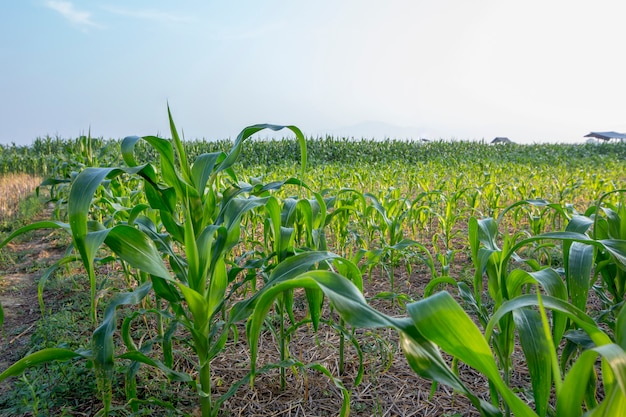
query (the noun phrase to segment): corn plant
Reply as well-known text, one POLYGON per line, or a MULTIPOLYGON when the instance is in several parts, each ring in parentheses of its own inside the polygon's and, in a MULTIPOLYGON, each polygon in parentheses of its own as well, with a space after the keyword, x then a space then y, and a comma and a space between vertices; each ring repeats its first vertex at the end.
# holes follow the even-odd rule
POLYGON ((371 192, 363 195, 371 201, 365 212, 366 218, 369 219, 368 232, 371 241, 374 234, 378 234, 379 249, 369 249, 365 256, 370 269, 377 264, 382 267, 389 279, 391 288, 391 295, 395 297, 395 268, 400 255, 407 256, 418 252, 423 252, 429 260, 428 265, 432 266, 432 258, 425 246, 418 241, 404 237, 405 229, 405 223, 409 217, 412 205, 406 197, 400 196, 398 190, 389 190, 388 194, 379 200, 371 192))
MULTIPOLYGON (((297 288, 321 289, 344 319, 353 326, 369 328, 388 327, 398 330, 404 353, 412 369, 421 376, 452 387, 467 397, 484 416, 502 416, 501 406, 518 416, 544 416, 548 414, 548 402, 553 380, 556 393, 556 404, 551 412, 558 416, 570 416, 581 415, 588 385, 594 377, 593 367, 597 357, 601 355, 606 395, 602 401, 585 404, 591 415, 622 415, 626 410, 626 355, 624 341, 626 313, 620 313, 615 342, 585 313, 563 300, 539 294, 519 296, 504 304, 487 324, 484 336, 460 306, 446 291, 407 305, 409 317, 402 318, 390 317, 371 308, 356 287, 348 280, 334 272, 316 270, 301 273, 262 292, 250 320, 248 338, 251 344, 253 367, 256 362, 259 324, 263 319, 272 300, 286 290, 297 288), (520 336, 531 343, 523 343, 529 365, 536 405, 534 410, 521 399, 503 378, 488 343, 491 335, 504 317, 513 314, 520 336), (559 369, 546 309, 570 319, 583 329, 595 343, 595 347, 583 352, 563 377, 559 369), (456 372, 447 365, 440 353, 440 349, 452 355, 487 377, 493 389, 491 403, 476 396, 462 381, 456 372), (554 372, 554 380, 549 377, 554 372)), ((522 281, 535 280, 527 275, 522 281)))
MULTIPOLYGON (((541 291, 546 294, 545 298, 560 305, 567 305, 567 310, 578 315, 586 310, 587 297, 592 277, 591 272, 594 251, 604 252, 613 268, 623 270, 626 266, 626 246, 623 239, 593 239, 586 235, 592 221, 582 216, 572 217, 565 230, 529 236, 521 232, 511 236, 504 233, 502 250, 498 246, 498 224, 491 218, 481 220, 471 219, 469 229, 471 248, 476 270, 473 295, 462 284, 458 285, 466 301, 475 307, 482 324, 490 330, 485 334, 491 341, 506 384, 512 368, 511 356, 514 344, 514 336, 517 329, 522 350, 529 365, 535 402, 540 415, 546 415, 552 377, 558 395, 561 387, 560 374, 573 357, 576 346, 581 347, 580 336, 597 343, 591 331, 561 308, 548 307, 553 310, 551 327, 547 327, 547 320, 534 310, 514 311, 508 307, 534 297, 541 304, 541 291), (517 253, 521 248, 546 240, 563 242, 564 283, 556 270, 542 267, 535 259, 523 259, 517 253), (482 304, 483 274, 487 277, 487 291, 492 301, 492 308, 489 312, 482 304), (556 349, 565 338, 567 342, 560 361, 557 360, 556 349), (512 267, 514 262, 528 264, 532 272, 512 267), (553 372, 545 373, 545 361, 552 362, 553 372), (542 350, 542 359, 538 359, 537 350, 542 350), (535 295, 527 292, 536 286, 535 295), (563 369, 556 369, 560 363, 563 369), (546 338, 539 337, 545 333, 546 338)), ((589 398, 594 398, 595 391, 590 393, 583 390, 589 398)), ((594 321, 587 316, 584 321, 589 323, 594 321)), ((594 408, 593 400, 587 407, 594 408)))
MULTIPOLYGON (((41 222, 19 233, 42 227, 60 227, 68 230, 87 271, 91 286, 92 316, 96 319, 95 291, 97 280, 94 267, 100 247, 103 243, 120 259, 141 272, 135 290, 113 296, 93 335, 91 352, 74 352, 56 349, 38 352, 17 363, 0 375, 0 380, 20 372, 27 366, 51 360, 60 360, 78 356, 88 357, 93 362, 104 405, 103 414, 110 413, 112 375, 116 356, 113 335, 116 328, 116 311, 119 306, 140 303, 150 294, 154 294, 157 315, 169 321, 167 330, 159 329, 157 338, 163 346, 163 360, 152 358, 146 348, 155 341, 142 345, 133 339, 129 319, 124 322, 122 339, 128 352, 118 356, 132 361, 134 371, 140 363, 158 368, 170 379, 188 382, 198 391, 203 416, 215 415, 225 398, 214 400, 211 388, 211 360, 222 351, 235 322, 247 318, 240 312, 227 318, 228 288, 241 269, 232 267, 229 253, 240 241, 240 218, 255 208, 272 205, 268 192, 287 183, 303 186, 302 181, 294 179, 251 187, 239 187, 232 167, 241 151, 242 144, 248 137, 265 128, 280 130, 283 126, 255 125, 243 130, 229 153, 202 154, 190 165, 170 114, 172 142, 152 136, 126 138, 121 144, 122 154, 128 166, 115 168, 86 168, 74 178, 68 199, 69 225, 59 222, 41 222), (90 208, 103 182, 112 181, 122 175, 141 178, 146 204, 142 204, 121 222, 114 216, 106 222, 90 220, 90 208), (178 325, 184 327, 191 335, 191 343, 197 359, 197 378, 173 370, 171 335, 178 325), (140 165, 132 152, 141 139, 155 148, 161 158, 158 168, 149 163, 140 165), (218 189, 220 174, 225 174, 233 185, 226 189, 218 189), (164 302, 167 308, 158 308, 164 302), (158 218, 158 225, 152 219, 158 218)), ((288 126, 302 146, 302 165, 307 164, 303 136, 296 127, 288 126)), ((314 313, 321 308, 317 290, 309 298, 314 313)), ((309 263, 295 267, 308 269, 315 265, 309 263)), ((133 398, 132 380, 127 393, 133 398)), ((330 255, 321 255, 316 262, 321 262, 330 255)))
MULTIPOLYGON (((626 190, 620 189, 602 195, 598 200, 595 206, 591 207, 585 214, 589 219, 593 221, 593 237, 600 239, 613 239, 626 240, 626 203, 623 197, 626 190), (605 203, 603 202, 615 194, 622 195, 622 200, 619 204, 605 203)), ((616 267, 611 261, 610 254, 605 251, 601 251, 597 253, 596 262, 596 274, 601 277, 604 286, 613 298, 615 305, 624 300, 624 296, 626 293, 626 271, 616 267)))

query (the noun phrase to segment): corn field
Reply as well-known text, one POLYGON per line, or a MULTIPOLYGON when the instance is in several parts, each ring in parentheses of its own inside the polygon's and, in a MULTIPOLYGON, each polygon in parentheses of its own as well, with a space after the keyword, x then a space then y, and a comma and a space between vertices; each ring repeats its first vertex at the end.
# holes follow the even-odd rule
POLYGON ((72 241, 63 258, 48 268, 39 282, 41 314, 46 313, 45 282, 68 265, 78 265, 85 273, 91 334, 84 348, 50 347, 31 353, 0 372, 0 381, 21 375, 28 369, 62 361, 87 362, 97 383, 99 415, 177 415, 228 416, 227 405, 246 386, 253 390, 258 380, 272 374, 281 391, 289 391, 290 375, 317 372, 330 380, 341 399, 336 415, 356 414, 351 396, 369 372, 364 364, 365 335, 392 330, 397 336, 397 355, 403 355, 411 372, 459 394, 481 416, 626 416, 626 221, 626 144, 586 145, 493 145, 471 142, 417 142, 306 138, 296 126, 256 125, 245 128, 234 141, 182 141, 170 114, 171 139, 131 136, 121 140, 44 138, 29 147, 5 146, 0 149, 0 171, 6 174, 25 173, 42 176, 40 191, 54 206, 53 218, 24 226, 6 237, 0 246, 40 228, 64 232, 72 241), (197 400, 184 408, 173 399, 147 397, 138 387, 138 378, 147 369, 172 384, 181 384, 197 400), (296 335, 316 340, 321 329, 335 334, 334 365, 304 360, 295 345, 296 335), (242 377, 232 381, 217 377, 215 368, 233 343, 246 345, 242 377), (484 377, 489 395, 478 394, 462 377, 465 367, 484 377), (428 284, 416 292, 405 286, 405 276, 422 275, 428 284), (281 140, 259 140, 253 135, 267 130, 292 136, 281 140), (523 387, 512 376, 523 365, 529 377, 523 387), (264 348, 277 352, 274 362, 262 362, 264 348), (104 268, 114 269, 120 277, 112 287, 104 268), (374 283, 384 290, 372 295, 364 291, 374 283), (381 311, 381 301, 393 310, 381 311))

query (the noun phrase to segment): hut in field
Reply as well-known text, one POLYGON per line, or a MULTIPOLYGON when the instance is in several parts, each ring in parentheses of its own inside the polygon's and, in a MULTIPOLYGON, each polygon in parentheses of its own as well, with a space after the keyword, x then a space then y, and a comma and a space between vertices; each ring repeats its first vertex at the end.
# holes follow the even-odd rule
POLYGON ((491 144, 510 144, 515 142, 511 141, 508 137, 495 137, 491 142, 491 144))
POLYGON ((626 141, 626 134, 612 131, 608 131, 606 132, 591 132, 583 137, 590 138, 601 140, 606 142, 613 141, 626 141))

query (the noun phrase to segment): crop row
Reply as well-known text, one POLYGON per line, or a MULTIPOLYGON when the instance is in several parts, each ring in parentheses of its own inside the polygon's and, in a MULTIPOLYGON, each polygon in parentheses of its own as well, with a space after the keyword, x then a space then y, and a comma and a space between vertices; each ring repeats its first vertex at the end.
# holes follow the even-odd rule
MULTIPOLYGON (((382 140, 354 139, 327 136, 322 138, 305 138, 310 167, 347 164, 352 167, 400 163, 409 166, 434 166, 441 169, 458 170, 465 165, 480 168, 509 165, 542 168, 549 166, 564 169, 579 169, 594 172, 603 167, 610 169, 626 159, 626 143, 598 144, 508 144, 504 146, 494 146, 483 142, 451 141, 418 142, 388 139, 382 140)), ((0 173, 15 172, 33 173, 44 176, 53 176, 75 167, 99 165, 112 165, 122 163, 119 151, 120 140, 82 136, 76 139, 50 138, 38 138, 29 146, 15 145, 0 145, 0 173)), ((250 140, 241 151, 236 164, 242 167, 274 167, 299 163, 300 153, 298 145, 292 138, 250 140)), ((185 151, 191 160, 204 153, 227 152, 233 147, 233 140, 193 140, 184 142, 185 151)), ((152 147, 139 145, 137 151, 139 160, 152 160, 158 156, 152 147)))

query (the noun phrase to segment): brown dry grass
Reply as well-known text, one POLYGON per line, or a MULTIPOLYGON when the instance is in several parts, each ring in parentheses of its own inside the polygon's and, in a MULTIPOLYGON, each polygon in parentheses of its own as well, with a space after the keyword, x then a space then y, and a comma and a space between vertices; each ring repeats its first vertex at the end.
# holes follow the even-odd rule
POLYGON ((18 214, 18 208, 21 201, 33 193, 36 188, 41 182, 41 178, 27 174, 21 173, 11 173, 0 176, 0 224, 10 221, 18 214))

